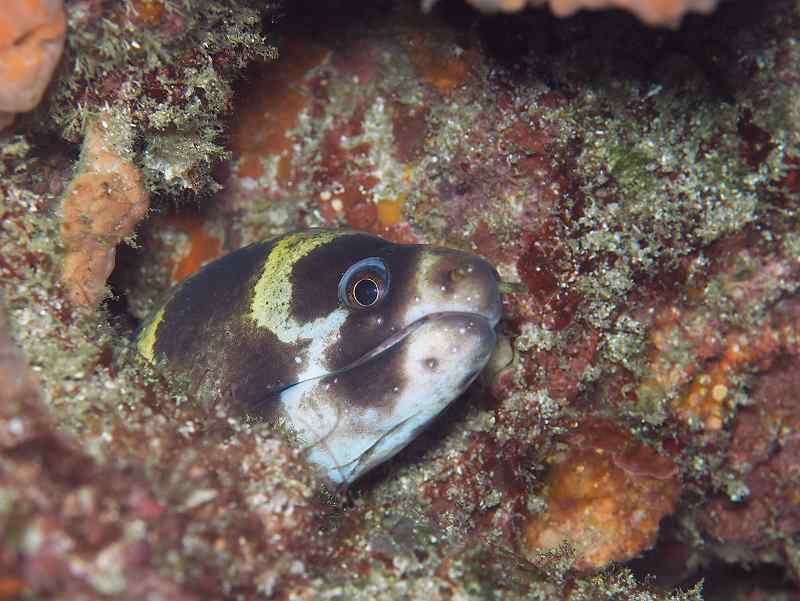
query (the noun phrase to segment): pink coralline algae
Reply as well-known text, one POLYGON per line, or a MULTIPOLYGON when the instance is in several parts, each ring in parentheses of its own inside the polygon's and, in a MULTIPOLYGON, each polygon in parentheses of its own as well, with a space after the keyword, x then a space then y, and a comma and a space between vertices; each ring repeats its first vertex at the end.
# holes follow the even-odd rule
MULTIPOLYGON (((800 497, 800 418, 797 407, 800 390, 800 351, 796 329, 800 319, 800 303, 796 301, 780 305, 778 311, 786 324, 793 329, 792 344, 786 347, 783 354, 767 368, 752 390, 752 405, 744 408, 737 414, 732 430, 732 437, 727 459, 729 466, 742 477, 748 494, 735 502, 720 496, 712 499, 703 511, 701 524, 720 555, 730 561, 739 560, 750 562, 771 561, 776 557, 791 560, 785 541, 800 529, 800 509, 797 502, 800 497)), ((793 567, 793 577, 798 577, 797 567, 793 567)))
POLYGON ((30 111, 38 105, 62 53, 65 39, 66 23, 62 0, 9 0, 4 2, 0 14, 0 130, 12 123, 16 113, 30 111))
POLYGON ((594 10, 617 9, 625 10, 634 14, 645 23, 652 26, 676 26, 685 14, 692 12, 707 14, 713 11, 719 0, 526 0, 478 0, 467 0, 482 11, 491 12, 514 12, 523 9, 526 5, 535 6, 545 5, 549 2, 550 8, 555 15, 562 17, 570 16, 581 10, 594 10))

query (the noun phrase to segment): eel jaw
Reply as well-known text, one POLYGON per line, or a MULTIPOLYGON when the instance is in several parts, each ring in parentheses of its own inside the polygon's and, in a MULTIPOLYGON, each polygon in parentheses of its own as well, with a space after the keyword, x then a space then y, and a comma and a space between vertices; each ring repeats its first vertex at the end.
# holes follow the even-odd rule
POLYGON ((280 393, 280 415, 304 447, 308 460, 320 467, 330 481, 338 485, 352 481, 373 467, 389 459, 403 448, 476 378, 493 351, 496 338, 492 321, 482 314, 453 312, 429 314, 415 321, 342 370, 293 385, 280 393))
POLYGON ((332 377, 345 373, 356 368, 397 345, 428 321, 434 320, 441 317, 454 316, 460 316, 477 320, 487 320, 493 329, 499 321, 499 316, 488 316, 482 314, 458 311, 444 311, 425 315, 417 319, 385 339, 378 345, 354 361, 339 369, 312 377, 297 381, 282 388, 272 391, 265 397, 251 407, 252 412, 257 413, 268 405, 273 400, 294 387, 325 378, 332 377))
POLYGON ((488 317, 482 314, 459 311, 444 311, 442 312, 430 313, 417 319, 385 339, 377 346, 360 357, 348 365, 340 369, 325 375, 333 375, 342 373, 355 368, 397 345, 426 323, 437 319, 451 317, 462 317, 469 320, 484 320, 488 322, 493 329, 497 324, 500 318, 488 317))

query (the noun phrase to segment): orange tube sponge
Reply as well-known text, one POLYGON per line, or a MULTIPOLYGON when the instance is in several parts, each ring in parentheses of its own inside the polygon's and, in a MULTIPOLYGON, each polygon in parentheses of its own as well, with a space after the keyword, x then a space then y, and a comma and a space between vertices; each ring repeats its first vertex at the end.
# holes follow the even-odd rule
POLYGON ((149 199, 140 170, 126 157, 130 147, 130 125, 119 120, 104 115, 90 122, 86 129, 80 162, 76 175, 66 190, 62 205, 63 215, 61 232, 66 252, 63 266, 62 281, 66 288, 68 297, 74 304, 90 306, 99 301, 105 291, 105 283, 115 264, 115 247, 122 240, 133 233, 135 226, 144 216, 149 205, 149 199))
POLYGON ((5 0, 0 11, 0 129, 11 124, 15 113, 30 111, 39 103, 61 55, 65 41, 66 21, 62 0, 5 0))
POLYGON ((548 2, 553 13, 560 17, 569 16, 581 10, 621 9, 632 13, 645 23, 652 26, 677 26, 684 15, 689 12, 695 12, 707 14, 713 11, 719 0, 526 0, 478 0, 468 0, 469 3, 486 12, 513 12, 523 9, 526 5, 535 6, 544 5, 548 2))
POLYGON ((556 459, 548 475, 547 511, 532 518, 525 527, 521 543, 524 551, 529 556, 558 547, 566 540, 575 551, 575 568, 580 569, 598 569, 613 561, 626 561, 651 546, 655 539, 661 518, 673 512, 681 489, 676 467, 671 460, 612 424, 604 422, 589 422, 569 439, 570 449, 556 459))

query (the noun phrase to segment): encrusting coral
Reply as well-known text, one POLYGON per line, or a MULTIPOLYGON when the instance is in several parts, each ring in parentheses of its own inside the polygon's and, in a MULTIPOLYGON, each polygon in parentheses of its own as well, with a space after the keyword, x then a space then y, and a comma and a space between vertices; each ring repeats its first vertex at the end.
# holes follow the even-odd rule
POLYGON ((125 156, 130 150, 130 125, 122 119, 113 119, 108 115, 102 115, 87 124, 78 171, 66 191, 63 199, 61 232, 66 252, 64 259, 62 278, 69 300, 78 305, 93 305, 102 297, 106 280, 115 266, 116 244, 132 234, 137 223, 144 217, 149 205, 149 199, 140 170, 125 156))
POLYGON ((0 131, 12 123, 16 113, 30 111, 38 105, 62 53, 66 30, 66 21, 62 0, 9 0, 4 2, 0 14, 0 131))
POLYGON ((534 6, 544 5, 549 2, 550 8, 554 14, 560 17, 570 16, 581 10, 621 9, 632 13, 645 23, 652 26, 676 26, 685 14, 692 12, 707 14, 713 11, 719 0, 526 0, 478 0, 468 0, 468 2, 484 12, 513 12, 521 10, 527 5, 534 6))

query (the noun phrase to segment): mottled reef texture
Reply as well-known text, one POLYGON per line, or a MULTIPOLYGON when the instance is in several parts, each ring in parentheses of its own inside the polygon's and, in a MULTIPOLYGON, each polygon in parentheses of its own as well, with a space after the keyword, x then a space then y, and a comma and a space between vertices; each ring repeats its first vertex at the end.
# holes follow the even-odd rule
POLYGON ((0 599, 320 599, 759 600, 798 599, 800 562, 800 7, 795 0, 725 1, 711 17, 686 16, 679 30, 653 30, 624 13, 590 13, 559 21, 542 10, 486 17, 457 2, 440 2, 426 15, 413 2, 273 3, 252 0, 75 0, 65 2, 68 27, 64 55, 43 102, 0 134, 0 599), (275 434, 194 402, 192 389, 135 360, 127 336, 165 290, 209 259, 240 245, 299 226, 356 226, 401 241, 433 243, 472 250, 492 260, 515 292, 507 294, 500 349, 488 374, 400 456, 348 491, 331 498, 298 454, 275 434), (113 246, 121 239, 107 297, 98 307, 75 290, 114 264, 113 246), (148 215, 131 237, 130 227, 149 198, 148 215))

